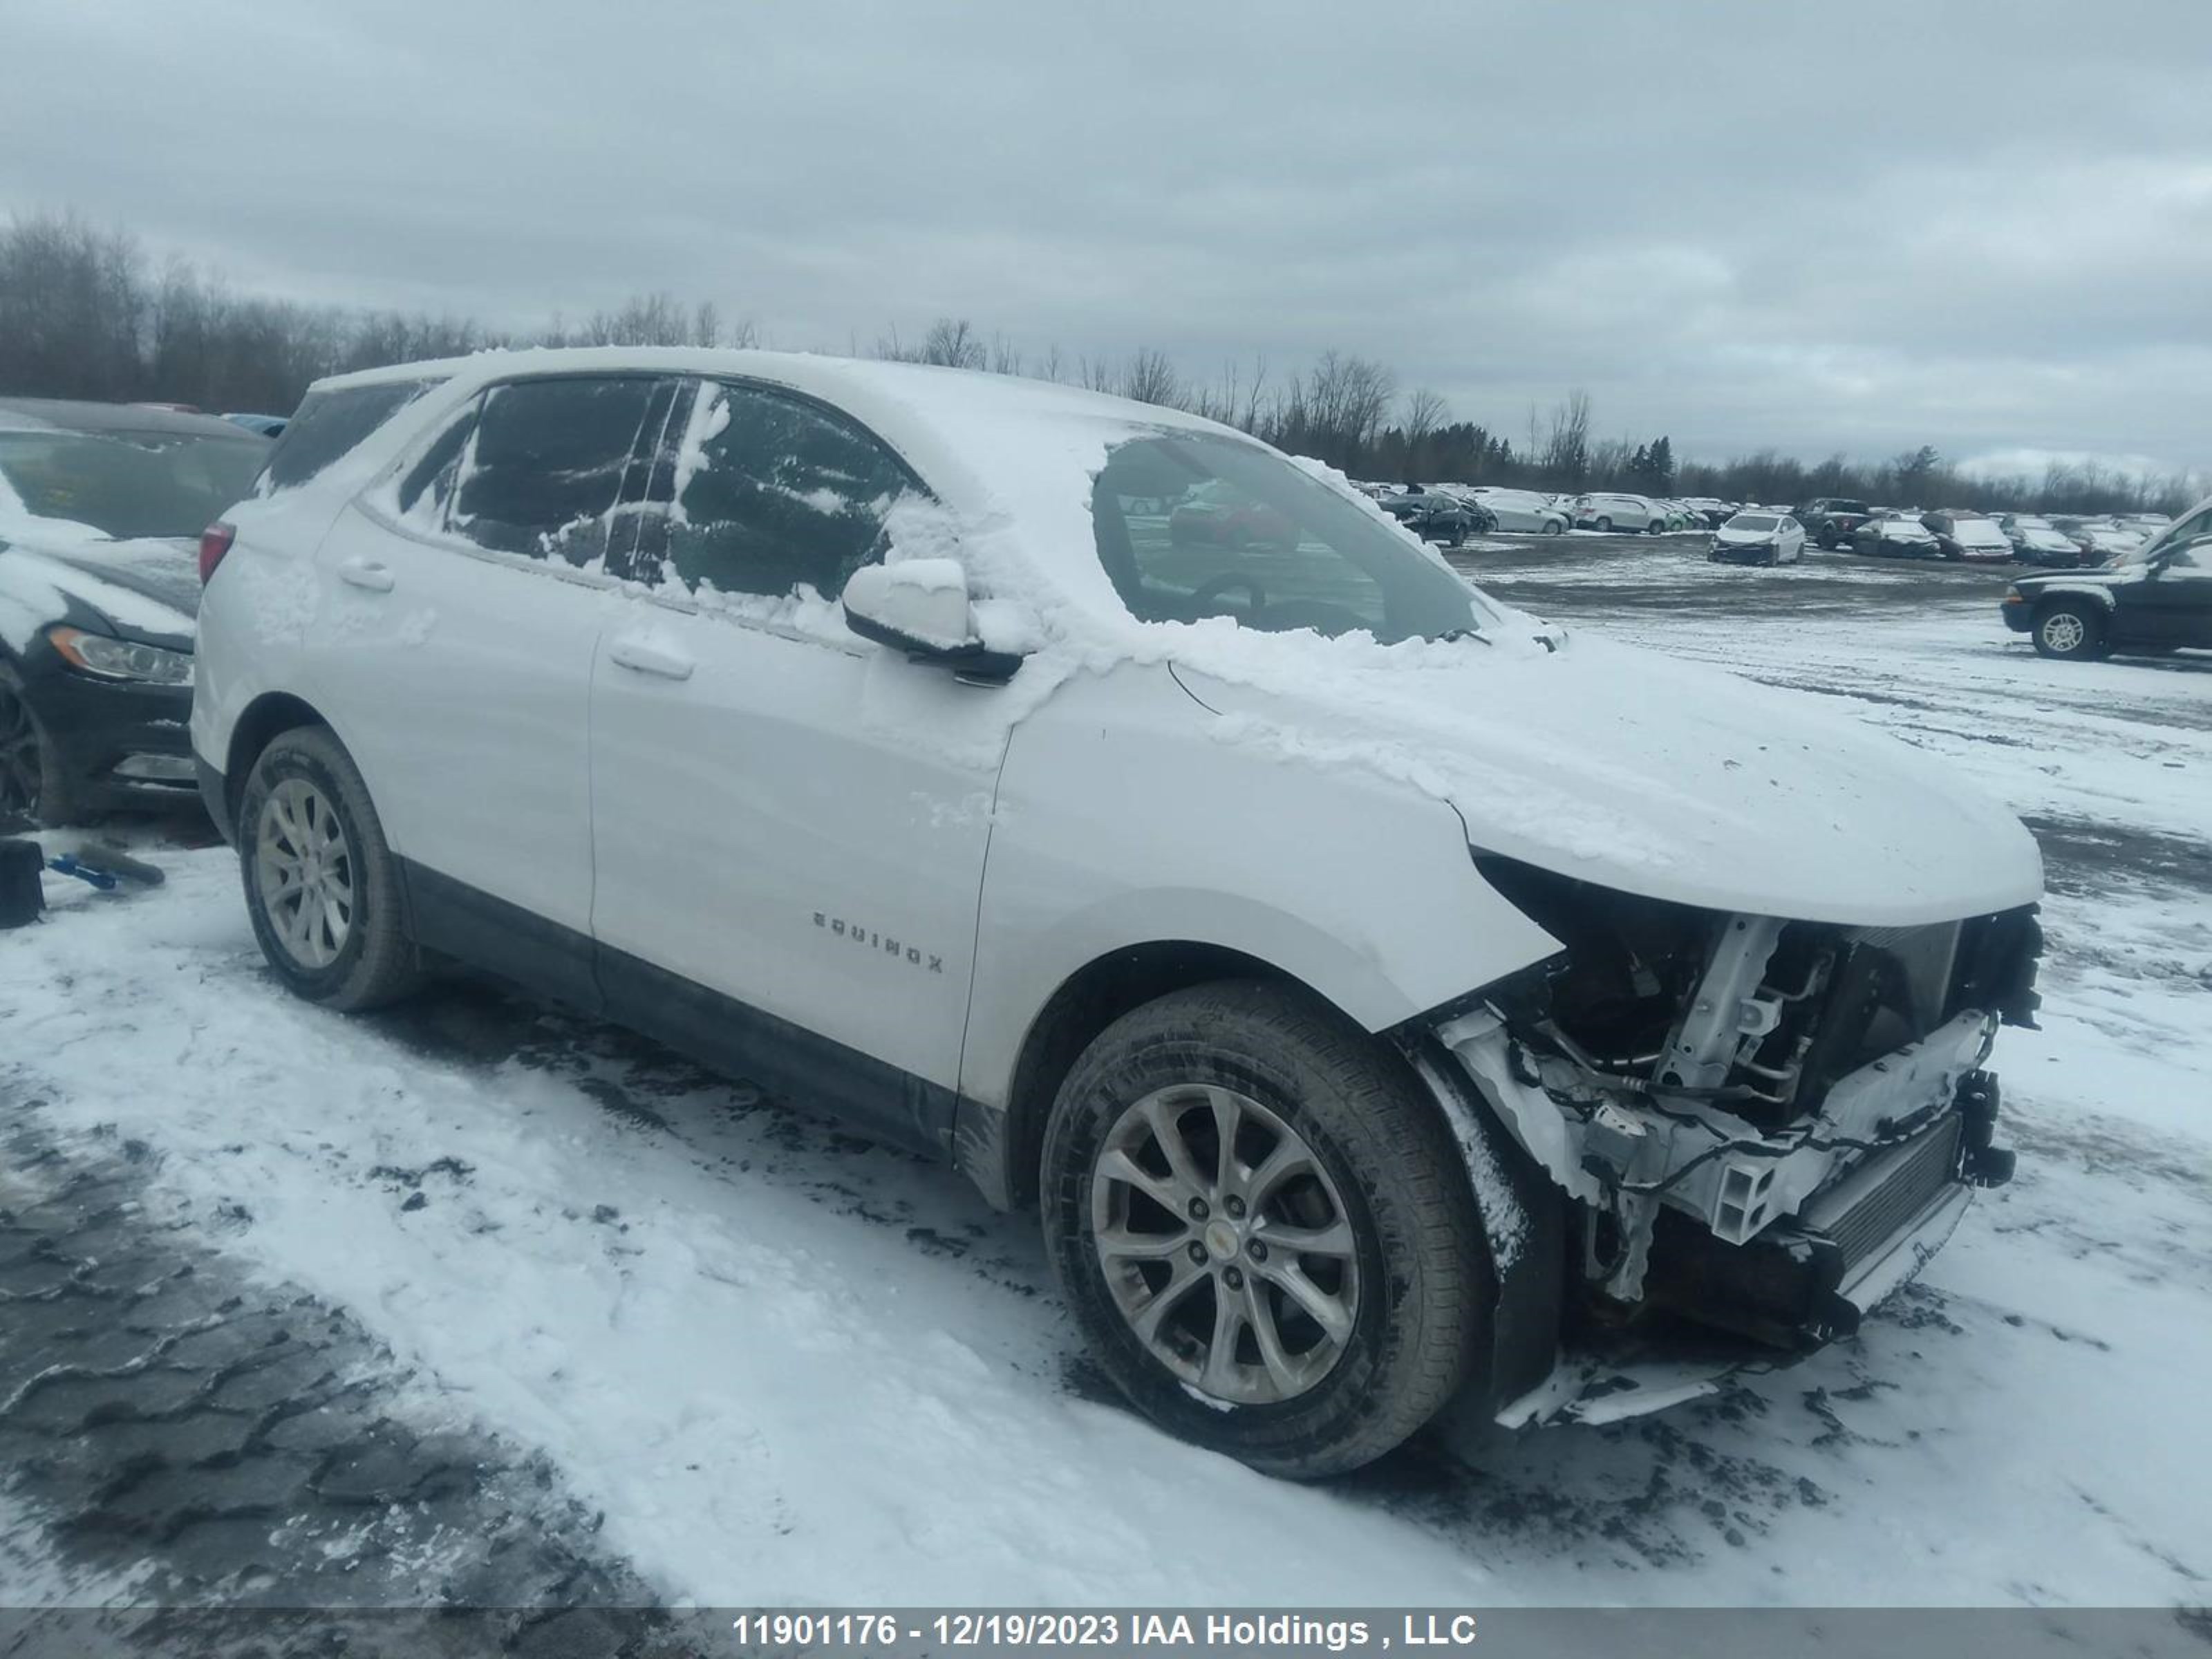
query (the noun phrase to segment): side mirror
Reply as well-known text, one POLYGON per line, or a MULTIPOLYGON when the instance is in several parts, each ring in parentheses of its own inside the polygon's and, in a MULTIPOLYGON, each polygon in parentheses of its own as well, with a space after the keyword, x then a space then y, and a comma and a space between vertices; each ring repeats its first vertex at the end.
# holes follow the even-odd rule
POLYGON ((964 569, 953 559, 921 559, 861 567, 848 580, 842 599, 847 625, 859 636, 904 653, 911 659, 944 664, 964 677, 1000 683, 1010 678, 1021 663, 1019 655, 988 649, 976 633, 964 569))

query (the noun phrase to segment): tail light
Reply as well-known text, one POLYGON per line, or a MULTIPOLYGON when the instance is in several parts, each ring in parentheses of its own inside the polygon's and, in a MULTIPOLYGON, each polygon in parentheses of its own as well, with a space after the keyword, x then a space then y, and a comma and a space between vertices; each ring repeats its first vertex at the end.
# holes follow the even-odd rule
POLYGON ((236 533, 234 526, 228 523, 219 521, 207 527, 199 539, 198 552, 198 568, 200 580, 204 586, 210 580, 216 568, 232 547, 236 533))

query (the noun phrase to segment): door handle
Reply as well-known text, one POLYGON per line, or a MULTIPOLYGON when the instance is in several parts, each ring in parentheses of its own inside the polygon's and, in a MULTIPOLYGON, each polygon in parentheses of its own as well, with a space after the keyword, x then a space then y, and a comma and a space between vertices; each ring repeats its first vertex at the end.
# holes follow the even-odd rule
POLYGON ((689 679, 695 665, 691 659, 678 651, 634 638, 620 638, 612 642, 609 654, 614 662, 632 671, 679 681, 689 679))
POLYGON ((372 592, 390 592, 394 586, 394 577, 388 567, 380 562, 356 556, 340 562, 337 571, 340 580, 350 585, 372 592))

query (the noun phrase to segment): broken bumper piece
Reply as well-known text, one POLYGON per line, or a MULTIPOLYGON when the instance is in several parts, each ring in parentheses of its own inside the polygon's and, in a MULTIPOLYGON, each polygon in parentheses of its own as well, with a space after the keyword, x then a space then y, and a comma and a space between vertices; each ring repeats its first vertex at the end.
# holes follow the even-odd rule
POLYGON ((1787 1231, 1747 1246, 1727 1245, 1705 1235, 1715 1255, 1679 1256, 1653 1279, 1654 1299, 1693 1298, 1696 1319, 1707 1327, 1726 1322, 1743 1338, 1730 1343, 1704 1329, 1638 1336, 1632 1343, 1564 1352, 1544 1382, 1501 1408, 1495 1419, 1508 1429, 1558 1421, 1601 1425, 1656 1412, 1717 1391, 1732 1376, 1780 1370, 1856 1328, 1859 1320, 1914 1277, 1953 1235, 1972 1200, 1972 1188, 1948 1176, 1948 1158, 1955 1155, 1959 1124, 1953 1119, 1918 1143, 1902 1148, 1857 1191, 1826 1194, 1787 1231), (1945 1161, 1931 1190, 1919 1184, 1938 1150, 1945 1161), (1917 1206, 1897 1214, 1899 1192, 1917 1192, 1917 1206), (1887 1232, 1872 1233, 1888 1217, 1895 1219, 1887 1232))

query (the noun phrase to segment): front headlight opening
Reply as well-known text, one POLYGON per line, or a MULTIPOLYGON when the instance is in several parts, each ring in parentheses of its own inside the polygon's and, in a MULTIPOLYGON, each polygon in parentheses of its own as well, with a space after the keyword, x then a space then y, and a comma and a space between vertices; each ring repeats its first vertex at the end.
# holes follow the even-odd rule
POLYGON ((186 687, 192 684, 193 659, 191 654, 125 641, 64 625, 48 629, 47 638, 64 660, 80 671, 104 678, 186 687))

